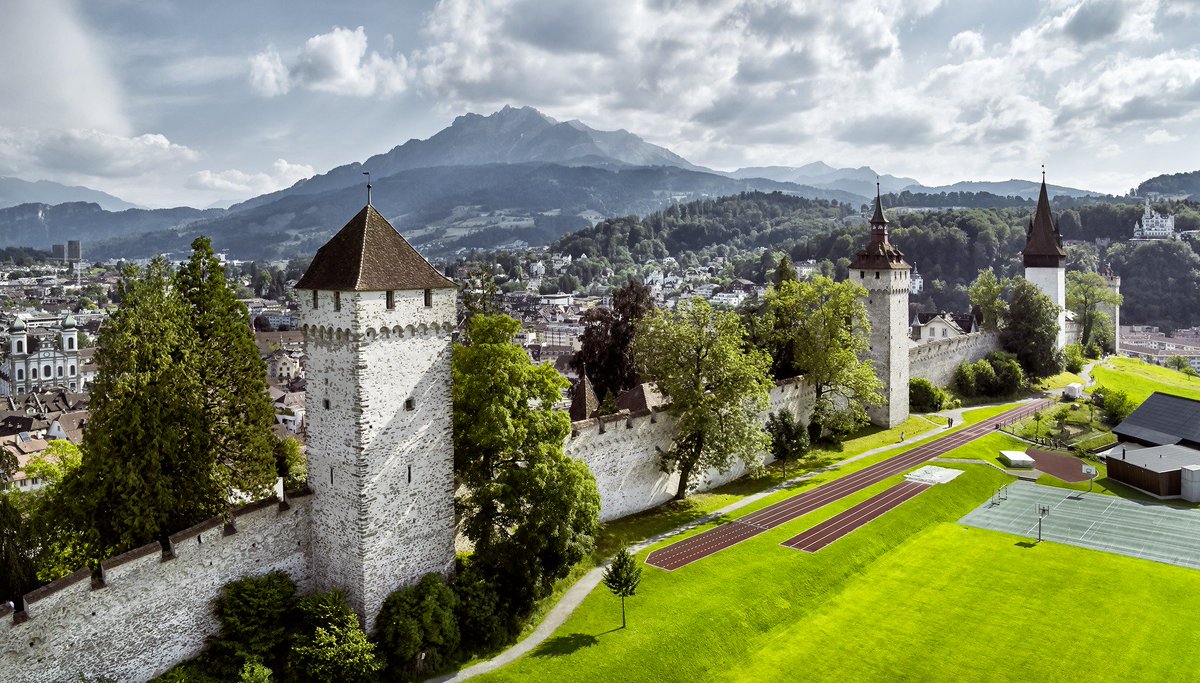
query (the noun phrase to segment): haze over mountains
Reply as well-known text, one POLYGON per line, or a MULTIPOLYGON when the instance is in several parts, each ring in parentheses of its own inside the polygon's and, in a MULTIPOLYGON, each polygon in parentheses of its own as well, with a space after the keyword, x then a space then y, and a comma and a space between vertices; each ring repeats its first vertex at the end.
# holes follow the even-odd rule
MULTIPOLYGON (((375 206, 428 255, 444 256, 465 248, 492 248, 504 245, 543 244, 604 217, 649 213, 673 203, 752 190, 779 191, 805 197, 864 204, 874 193, 877 177, 884 192, 981 192, 1032 199, 1038 191, 1037 181, 963 182, 937 187, 922 186, 916 179, 878 173, 869 167, 837 168, 819 161, 796 167, 749 167, 726 173, 701 167, 628 131, 599 131, 577 120, 560 122, 530 107, 507 107, 488 116, 465 114, 429 139, 408 141, 362 162, 341 166, 283 189, 237 203, 227 209, 139 209, 113 196, 87 189, 0 177, 0 208, 0 238, 0 246, 18 245, 44 248, 67 239, 88 240, 96 257, 141 257, 184 250, 195 235, 204 234, 235 258, 280 258, 311 253, 360 208, 366 198, 364 171, 371 171, 375 206)), ((1052 194, 1080 197, 1099 193, 1051 185, 1052 194)))

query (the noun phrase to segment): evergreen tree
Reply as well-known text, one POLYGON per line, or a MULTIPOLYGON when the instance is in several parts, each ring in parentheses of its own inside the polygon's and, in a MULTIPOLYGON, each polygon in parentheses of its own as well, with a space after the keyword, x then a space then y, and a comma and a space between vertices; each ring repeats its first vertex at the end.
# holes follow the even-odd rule
POLYGON ((268 496, 276 476, 275 459, 274 412, 269 401, 265 366, 258 352, 246 307, 238 301, 207 238, 200 237, 192 242, 193 256, 176 273, 173 281, 184 308, 183 322, 195 331, 196 348, 190 360, 202 389, 200 405, 204 415, 199 431, 200 445, 213 464, 211 477, 230 501, 236 494, 253 500, 268 496))
POLYGON ((611 306, 594 308, 586 312, 583 317, 585 328, 581 338, 581 350, 571 359, 572 367, 578 372, 586 371, 599 400, 603 401, 637 385, 640 379, 631 348, 637 323, 655 308, 650 288, 631 279, 627 284, 613 292, 611 306))
POLYGON ((622 629, 626 628, 625 598, 635 596, 641 577, 641 569, 634 558, 629 552, 627 547, 623 546, 618 552, 611 563, 605 570, 603 574, 603 581, 605 585, 613 594, 621 599, 622 617, 622 629))
POLYGON ((671 401, 670 412, 676 419, 676 429, 670 449, 661 453, 661 464, 665 472, 679 471, 679 481, 674 499, 684 499, 696 476, 710 468, 727 471, 736 459, 755 466, 759 454, 770 444, 758 415, 766 407, 769 386, 769 359, 765 353, 746 344, 746 333, 736 313, 715 311, 702 298, 681 302, 675 312, 658 311, 640 321, 634 341, 634 355, 645 375, 671 401))
POLYGON ((780 286, 783 282, 792 281, 796 281, 799 279, 798 274, 787 254, 785 254, 779 258, 778 265, 774 273, 775 285, 780 286))

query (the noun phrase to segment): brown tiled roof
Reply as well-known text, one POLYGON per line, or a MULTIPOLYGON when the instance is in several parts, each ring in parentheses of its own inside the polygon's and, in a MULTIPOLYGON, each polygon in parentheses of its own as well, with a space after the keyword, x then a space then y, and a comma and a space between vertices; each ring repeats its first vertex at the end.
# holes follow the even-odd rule
POLYGON ((1052 216, 1044 177, 1037 205, 1027 236, 1027 243, 1023 252, 1025 267, 1063 267, 1066 255, 1061 243, 1061 237, 1052 216))
POLYGON ((877 187, 877 196, 873 215, 871 221, 870 241, 864 250, 860 251, 851 267, 855 269, 887 270, 908 270, 912 267, 904 261, 902 252, 889 243, 888 222, 882 210, 881 201, 877 187))
POLYGON ((368 205, 353 218, 328 242, 319 249, 310 266, 296 285, 296 289, 352 291, 413 290, 455 288, 455 283, 440 273, 421 256, 372 206, 368 205))
POLYGON ((624 392, 617 397, 616 404, 619 410, 627 410, 636 413, 645 411, 668 404, 668 400, 649 383, 642 383, 624 392))

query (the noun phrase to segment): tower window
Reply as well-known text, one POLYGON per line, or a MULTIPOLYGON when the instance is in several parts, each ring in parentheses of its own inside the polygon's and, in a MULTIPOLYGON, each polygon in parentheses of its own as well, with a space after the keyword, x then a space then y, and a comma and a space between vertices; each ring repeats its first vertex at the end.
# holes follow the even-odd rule
POLYGON ((18 369, 16 374, 17 378, 17 380, 23 380, 24 378, 24 370, 22 369, 18 369))
POLYGON ((879 279, 880 278, 880 274, 877 270, 875 273, 875 279, 879 279))
POLYGON ((50 365, 43 365, 43 376, 48 378, 52 376, 52 370, 50 365))
POLYGON ((35 366, 31 371, 31 378, 33 379, 37 379, 38 377, 38 370, 35 366))
POLYGON ((412 483, 412 466, 410 463, 407 467, 407 477, 408 483, 412 483))
POLYGON ((318 308, 318 291, 313 289, 312 296, 312 309, 315 310, 318 308))
POLYGON ((68 374, 69 376, 74 377, 76 373, 76 369, 74 365, 70 365, 68 370, 68 374))
POLYGON ((57 369, 57 375, 58 377, 62 377, 64 373, 64 369, 62 366, 58 366, 57 369))
POLYGON ((67 341, 67 346, 68 350, 74 350, 75 348, 75 338, 73 337, 69 337, 67 341))
POLYGON ((405 400, 404 406, 406 411, 411 411, 415 409, 415 399, 411 397, 405 400))
POLYGON ((323 402, 323 406, 326 410, 330 409, 331 405, 330 400, 328 399, 324 399, 323 402))
POLYGON ((431 289, 424 289, 424 307, 432 307, 433 304, 432 291, 431 289))
POLYGON ((865 271, 860 271, 860 279, 865 279, 865 271))
POLYGON ((393 290, 386 290, 386 309, 391 310, 395 308, 395 298, 393 290))
POLYGON ((335 290, 334 295, 334 311, 340 311, 341 309, 340 292, 335 290))
POLYGON ((24 342, 19 339, 16 343, 16 353, 24 353, 24 342))

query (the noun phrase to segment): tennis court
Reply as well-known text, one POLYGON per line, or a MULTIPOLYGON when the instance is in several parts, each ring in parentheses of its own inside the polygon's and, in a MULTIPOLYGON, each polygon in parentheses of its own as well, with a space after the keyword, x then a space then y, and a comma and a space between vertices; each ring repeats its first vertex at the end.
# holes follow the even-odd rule
POLYGON ((1037 537, 1040 511, 1044 510, 1041 534, 1043 540, 1051 541, 1192 568, 1200 569, 1200 510, 1178 508, 1158 503, 1141 502, 1105 495, 1084 493, 1019 481, 1007 486, 1006 495, 996 496, 961 519, 960 524, 1019 535, 1032 539, 1037 537))

